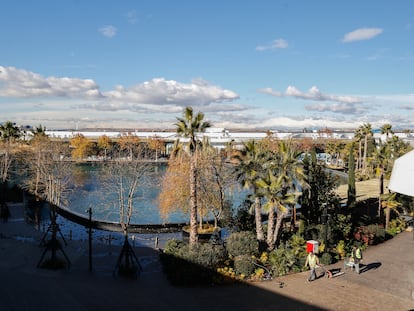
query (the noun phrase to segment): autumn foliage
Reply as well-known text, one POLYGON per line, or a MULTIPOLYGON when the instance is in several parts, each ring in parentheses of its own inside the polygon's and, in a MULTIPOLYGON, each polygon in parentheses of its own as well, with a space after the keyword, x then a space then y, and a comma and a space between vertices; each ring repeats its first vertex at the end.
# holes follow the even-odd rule
POLYGON ((158 199, 160 214, 163 219, 167 219, 169 214, 175 211, 180 210, 188 213, 189 207, 190 189, 189 180, 190 162, 188 154, 183 152, 176 155, 171 156, 168 162, 168 167, 161 184, 161 191, 158 199))

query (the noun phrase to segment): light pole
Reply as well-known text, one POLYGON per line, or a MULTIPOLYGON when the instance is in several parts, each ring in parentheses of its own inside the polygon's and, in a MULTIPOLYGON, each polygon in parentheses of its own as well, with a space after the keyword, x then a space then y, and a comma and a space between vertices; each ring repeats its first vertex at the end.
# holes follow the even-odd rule
POLYGON ((89 228, 88 232, 89 248, 89 272, 92 272, 92 209, 91 206, 88 210, 89 218, 89 228))

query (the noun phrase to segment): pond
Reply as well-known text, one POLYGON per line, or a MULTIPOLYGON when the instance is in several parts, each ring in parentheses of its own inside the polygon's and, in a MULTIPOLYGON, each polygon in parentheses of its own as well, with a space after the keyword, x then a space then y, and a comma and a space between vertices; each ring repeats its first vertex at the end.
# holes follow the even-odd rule
MULTIPOLYGON (((119 208, 116 194, 108 194, 101 178, 102 174, 102 165, 98 164, 77 164, 74 170, 74 189, 69 193, 68 198, 69 204, 67 208, 71 211, 81 215, 87 215, 87 210, 92 207, 93 219, 96 220, 114 222, 119 222, 120 217, 119 208)), ((150 224, 181 223, 188 222, 189 219, 188 215, 180 211, 172 213, 164 220, 159 213, 157 198, 161 190, 161 183, 162 177, 166 170, 166 164, 160 164, 154 163, 155 175, 149 177, 137 191, 134 201, 134 212, 130 223, 139 225, 150 224)), ((246 195, 246 191, 235 191, 232 196, 228 198, 233 202, 233 207, 238 207, 246 195)))

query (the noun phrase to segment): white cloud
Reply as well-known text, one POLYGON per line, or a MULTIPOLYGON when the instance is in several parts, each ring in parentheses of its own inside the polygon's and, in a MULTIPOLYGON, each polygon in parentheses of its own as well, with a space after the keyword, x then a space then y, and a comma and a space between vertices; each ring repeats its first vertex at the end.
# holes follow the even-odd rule
POLYGON ((128 23, 133 24, 135 24, 138 20, 138 18, 136 10, 131 10, 126 13, 126 16, 128 23))
POLYGON ((369 40, 377 36, 383 32, 383 29, 379 28, 360 28, 355 30, 344 35, 342 42, 347 43, 356 41, 369 40))
POLYGON ((106 37, 110 38, 114 37, 117 33, 117 28, 111 25, 107 25, 100 28, 99 29, 100 32, 106 37))
POLYGON ((284 49, 288 48, 288 43, 286 40, 282 39, 277 39, 273 41, 268 45, 261 45, 256 47, 256 50, 259 51, 271 50, 280 49, 284 49))
POLYGON ((104 93, 104 96, 108 99, 124 103, 134 103, 138 104, 149 103, 159 105, 176 105, 184 107, 189 105, 194 106, 200 106, 207 105, 211 103, 221 103, 226 101, 230 101, 240 98, 237 94, 232 91, 221 88, 202 80, 195 80, 188 84, 182 83, 172 80, 167 80, 163 78, 155 78, 145 82, 125 89, 123 86, 119 86, 114 90, 104 93))
MULTIPOLYGON (((105 106, 111 105, 113 109, 124 109, 130 107, 135 104, 156 105, 176 105, 182 107, 189 105, 196 106, 208 105, 212 103, 221 103, 235 100, 239 98, 238 94, 230 90, 224 89, 201 79, 196 79, 188 84, 162 78, 156 78, 133 86, 129 88, 122 86, 118 86, 113 90, 105 92, 101 92, 97 84, 92 79, 80 79, 64 77, 44 77, 38 74, 32 72, 11 67, 0 67, 0 97, 12 97, 16 98, 33 97, 62 97, 82 99, 97 99, 111 103, 105 106)), ((95 108, 100 106, 94 104, 95 108)))
POLYGON ((234 91, 226 89, 199 78, 187 83, 161 78, 156 78, 127 87, 120 85, 113 89, 102 91, 94 80, 63 77, 46 77, 30 71, 0 66, 0 113, 3 120, 12 120, 20 124, 35 125, 41 124, 49 128, 73 128, 80 122, 79 127, 100 128, 155 128, 159 129, 172 128, 177 116, 181 116, 184 106, 191 106, 197 111, 203 111, 207 119, 216 127, 248 129, 282 129, 319 128, 323 127, 336 128, 356 128, 364 122, 369 122, 375 127, 379 127, 386 122, 408 128, 414 127, 414 119, 411 112, 414 108, 414 94, 349 96, 323 93, 315 85, 305 92, 291 85, 283 92, 274 91, 270 88, 265 88, 258 91, 280 98, 294 98, 306 101, 313 101, 308 106, 290 108, 291 104, 285 102, 267 107, 257 102, 249 105, 238 102, 241 98, 234 91), (406 110, 402 115, 397 114, 400 109, 406 110), (380 112, 384 115, 372 115, 380 112))
POLYGON ((319 89, 315 86, 311 87, 307 92, 303 92, 293 86, 288 86, 284 93, 282 92, 275 91, 270 88, 263 89, 259 90, 260 92, 272 95, 278 97, 292 97, 300 99, 308 100, 325 101, 330 101, 342 103, 354 104, 361 103, 361 99, 357 97, 351 96, 347 96, 333 95, 321 93, 319 89))
POLYGON ((51 97, 85 98, 97 98, 101 97, 98 86, 93 80, 87 79, 47 77, 47 78, 32 72, 11 67, 6 67, 0 66, 0 97, 13 97, 17 98, 46 96, 51 97))
POLYGON ((366 107, 361 105, 357 106, 355 104, 351 103, 333 103, 329 104, 325 103, 318 103, 316 104, 311 105, 307 105, 306 104, 305 109, 309 111, 324 112, 329 112, 345 114, 353 114, 366 112, 369 109, 366 107))

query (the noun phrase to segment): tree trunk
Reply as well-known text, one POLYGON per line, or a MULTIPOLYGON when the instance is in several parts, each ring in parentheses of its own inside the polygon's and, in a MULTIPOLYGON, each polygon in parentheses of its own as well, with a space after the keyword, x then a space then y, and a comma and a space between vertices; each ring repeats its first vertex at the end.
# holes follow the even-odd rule
POLYGON ((279 232, 283 222, 283 220, 286 214, 282 212, 279 212, 277 215, 276 220, 276 224, 274 229, 273 238, 274 243, 275 245, 278 240, 279 234, 279 232))
POLYGON ((365 175, 367 171, 367 155, 368 149, 367 151, 368 147, 368 135, 365 135, 364 144, 364 149, 363 166, 363 174, 365 175))
POLYGON ((385 229, 387 230, 389 229, 389 225, 390 219, 391 210, 388 206, 385 210, 385 229))
POLYGON ((275 222, 274 217, 275 215, 274 208, 272 208, 269 210, 268 221, 267 240, 267 245, 269 250, 273 250, 275 245, 274 236, 274 224, 275 222))
POLYGON ((259 241, 263 241, 265 240, 262 222, 261 207, 261 202, 259 197, 256 197, 255 200, 254 204, 255 214, 256 232, 258 242, 259 241))
POLYGON ((196 165, 195 161, 194 156, 192 156, 190 162, 191 160, 190 167, 190 232, 189 241, 190 247, 195 245, 196 244, 198 240, 197 227, 197 194, 196 190, 197 178, 196 165))
POLYGON ((379 186, 379 196, 378 213, 377 212, 379 218, 381 215, 382 201, 381 197, 384 193, 384 173, 382 168, 380 168, 381 172, 380 171, 379 186))

